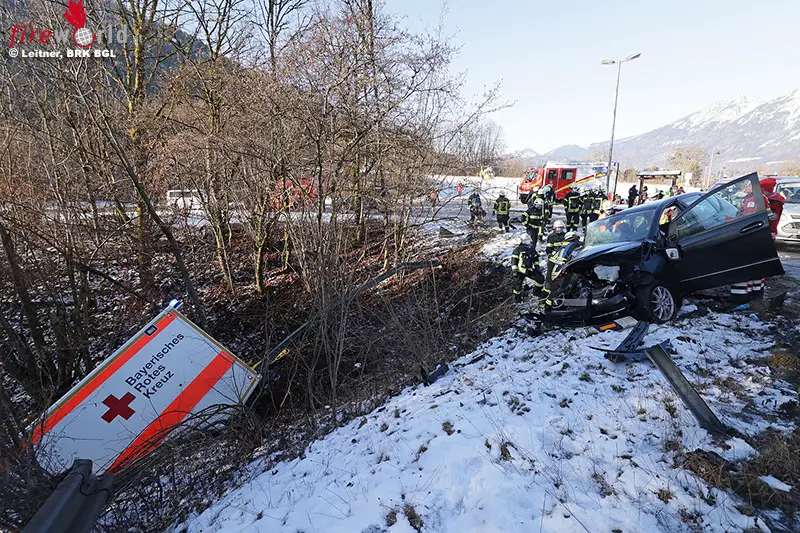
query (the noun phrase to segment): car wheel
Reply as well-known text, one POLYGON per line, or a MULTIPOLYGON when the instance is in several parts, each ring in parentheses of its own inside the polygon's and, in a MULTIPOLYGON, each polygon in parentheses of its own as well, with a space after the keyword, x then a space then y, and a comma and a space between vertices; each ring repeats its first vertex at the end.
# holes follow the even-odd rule
POLYGON ((671 289, 659 281, 655 281, 650 284, 640 287, 636 292, 638 314, 641 319, 653 323, 661 324, 671 321, 676 317, 681 305, 681 299, 675 290, 671 289))

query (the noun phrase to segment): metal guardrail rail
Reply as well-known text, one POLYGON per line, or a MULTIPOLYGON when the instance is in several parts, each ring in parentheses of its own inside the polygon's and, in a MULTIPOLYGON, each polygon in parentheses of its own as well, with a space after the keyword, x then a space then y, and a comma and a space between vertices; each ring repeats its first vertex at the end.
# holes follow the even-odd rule
POLYGON ((670 384, 676 393, 702 426, 714 436, 725 437, 731 435, 731 429, 724 425, 717 417, 691 385, 675 364, 663 346, 659 344, 644 350, 650 360, 661 372, 670 384))
POLYGON ((114 475, 109 473, 98 476, 92 475, 92 460, 76 459, 65 477, 23 530, 22 533, 89 533, 94 527, 103 510, 110 502, 113 495, 114 475))

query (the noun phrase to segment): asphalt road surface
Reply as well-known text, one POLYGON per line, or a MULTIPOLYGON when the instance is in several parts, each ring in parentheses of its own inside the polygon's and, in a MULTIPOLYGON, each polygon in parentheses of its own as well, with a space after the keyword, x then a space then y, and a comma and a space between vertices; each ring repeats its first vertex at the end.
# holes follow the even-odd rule
POLYGON ((778 244, 778 253, 783 265, 786 274, 800 280, 800 245, 784 244, 778 244))

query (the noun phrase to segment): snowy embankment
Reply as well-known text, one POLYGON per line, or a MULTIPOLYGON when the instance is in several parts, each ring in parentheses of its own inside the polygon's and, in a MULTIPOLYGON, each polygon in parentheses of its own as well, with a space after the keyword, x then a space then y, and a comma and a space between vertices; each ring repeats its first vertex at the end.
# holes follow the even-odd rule
MULTIPOLYGON (((412 386, 367 416, 353 421, 309 446, 301 458, 266 467, 256 462, 244 483, 176 530, 194 532, 393 532, 561 532, 742 531, 748 528, 769 531, 759 519, 740 514, 737 497, 711 486, 680 467, 678 459, 681 450, 706 449, 732 460, 755 452, 741 438, 715 444, 682 404, 656 369, 648 363, 612 364, 594 347, 615 348, 628 331, 589 335, 586 330, 552 332, 533 338, 514 327, 451 364, 451 371, 431 386, 412 386)), ((671 339, 675 361, 723 422, 750 436, 771 425, 770 412, 796 396, 788 385, 774 381, 767 368, 748 363, 763 356, 770 343, 764 336, 767 326, 752 317, 714 314, 702 317, 686 314, 670 326, 652 327, 646 339, 647 345, 671 339)))

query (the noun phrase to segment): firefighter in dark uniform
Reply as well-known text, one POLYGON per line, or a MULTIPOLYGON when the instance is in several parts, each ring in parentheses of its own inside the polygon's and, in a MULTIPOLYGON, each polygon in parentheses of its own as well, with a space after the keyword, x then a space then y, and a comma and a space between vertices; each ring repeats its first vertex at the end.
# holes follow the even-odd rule
POLYGON ((594 222, 598 219, 602 211, 602 203, 605 199, 605 196, 600 189, 596 189, 598 190, 593 191, 593 201, 592 210, 589 219, 590 222, 594 222))
POLYGON ((510 200, 502 192, 495 202, 493 208, 493 212, 496 216, 497 221, 501 231, 509 232, 510 228, 509 224, 510 214, 509 216, 511 205, 510 200))
POLYGON ((583 193, 581 197, 582 202, 581 207, 581 224, 585 232, 589 220, 593 210, 594 204, 594 198, 589 189, 584 189, 583 193))
POLYGON ((544 277, 537 267, 536 263, 538 256, 535 249, 535 245, 530 245, 522 242, 512 251, 512 272, 514 276, 513 293, 517 302, 521 302, 523 298, 524 282, 526 278, 533 280, 534 286, 534 294, 539 294, 543 287, 544 277))
POLYGON ((582 200, 579 193, 574 189, 570 189, 570 191, 565 195, 563 200, 565 205, 566 215, 566 227, 568 231, 576 231, 580 223, 580 216, 582 205, 582 200))
POLYGON ((555 193, 554 193, 551 185, 547 185, 543 190, 543 197, 545 209, 545 213, 546 223, 549 224, 552 219, 553 208, 555 201, 555 193))
POLYGON ((470 214, 470 224, 482 223, 483 211, 481 199, 480 195, 477 190, 470 195, 468 199, 468 203, 470 214))
POLYGON ((542 199, 537 197, 528 209, 522 216, 522 223, 526 230, 531 240, 531 244, 535 247, 542 233, 545 223, 545 214, 544 203, 542 199))
POLYGON ((549 258, 563 246, 567 244, 564 238, 567 230, 564 221, 560 220, 556 220, 553 224, 553 229, 548 236, 546 240, 546 256, 549 258))
POLYGON ((580 244, 580 238, 576 231, 568 231, 560 237, 562 245, 553 252, 548 258, 544 287, 542 292, 545 297, 545 302, 544 307, 546 312, 551 310, 552 304, 551 295, 555 287, 555 282, 560 274, 563 267, 569 259, 574 251, 580 244))

